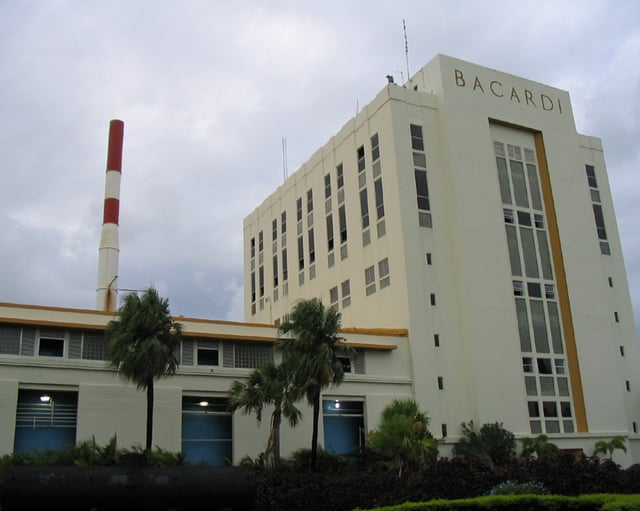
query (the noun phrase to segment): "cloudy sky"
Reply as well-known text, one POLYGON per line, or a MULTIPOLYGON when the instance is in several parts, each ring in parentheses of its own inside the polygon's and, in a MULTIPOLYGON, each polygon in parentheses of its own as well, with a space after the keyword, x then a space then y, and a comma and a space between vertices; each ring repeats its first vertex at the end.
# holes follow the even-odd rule
POLYGON ((396 0, 390 1, 96 0, 0 0, 0 165, 3 177, 0 194, 0 301, 82 308, 95 308, 98 248, 102 218, 109 120, 117 118, 125 122, 121 193, 119 287, 137 289, 152 286, 169 299, 171 314, 214 319, 242 320, 242 221, 283 179, 282 137, 287 141, 287 165, 290 175, 385 86, 387 73, 402 81, 412 74, 439 52, 570 91, 578 132, 602 137, 636 317, 640 319, 640 236, 636 227, 640 211, 640 3, 635 0, 584 1, 396 0), (405 52, 404 19, 409 53, 405 52))

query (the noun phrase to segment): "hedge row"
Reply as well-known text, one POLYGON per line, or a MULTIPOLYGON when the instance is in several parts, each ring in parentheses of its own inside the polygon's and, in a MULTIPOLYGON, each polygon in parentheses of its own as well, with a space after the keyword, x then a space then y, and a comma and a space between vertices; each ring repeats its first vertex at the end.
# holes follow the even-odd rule
POLYGON ((436 500, 420 503, 408 503, 369 511, 523 511, 554 511, 559 510, 582 511, 635 511, 640 510, 640 495, 598 494, 596 495, 571 496, 549 495, 517 495, 480 497, 473 499, 445 500, 436 500))
POLYGON ((267 471, 257 474, 257 509, 267 511, 305 510, 310 511, 350 511, 356 508, 366 509, 396 505, 406 502, 423 502, 435 499, 462 499, 486 495, 499 483, 509 480, 523 483, 530 482, 542 483, 549 493, 568 496, 609 493, 627 494, 640 493, 640 464, 624 469, 610 461, 587 457, 577 462, 572 455, 562 455, 555 458, 546 460, 528 459, 497 467, 489 465, 481 461, 461 458, 442 458, 435 463, 420 470, 405 471, 400 478, 396 471, 377 472, 352 466, 343 467, 331 473, 306 472, 284 469, 267 471))

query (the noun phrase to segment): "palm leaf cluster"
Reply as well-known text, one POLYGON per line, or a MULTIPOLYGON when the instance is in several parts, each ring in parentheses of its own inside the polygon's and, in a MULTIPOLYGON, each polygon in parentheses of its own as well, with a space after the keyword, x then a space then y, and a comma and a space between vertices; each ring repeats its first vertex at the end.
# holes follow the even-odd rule
POLYGON ((137 293, 131 293, 125 296, 123 303, 118 310, 118 317, 108 323, 106 334, 107 342, 107 366, 116 369, 123 380, 134 383, 139 390, 147 390, 147 414, 146 449, 151 449, 152 443, 154 387, 154 381, 159 378, 175 374, 179 364, 177 356, 181 342, 183 329, 181 324, 173 321, 169 309, 168 300, 160 297, 155 289, 147 288, 140 297, 137 293))

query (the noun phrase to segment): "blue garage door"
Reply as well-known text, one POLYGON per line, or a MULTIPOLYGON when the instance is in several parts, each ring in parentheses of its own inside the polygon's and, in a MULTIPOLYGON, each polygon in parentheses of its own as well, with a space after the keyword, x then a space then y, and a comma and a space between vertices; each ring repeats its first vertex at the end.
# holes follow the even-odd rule
POLYGON ((324 449, 328 452, 347 456, 356 454, 361 446, 364 444, 364 428, 363 405, 363 401, 327 400, 323 400, 324 449))
POLYGON ((227 400, 219 398, 184 396, 182 402, 182 450, 186 457, 186 461, 193 464, 205 464, 211 466, 221 466, 232 462, 232 415, 226 411, 227 400))
POLYGON ((49 391, 26 389, 20 389, 18 395, 15 436, 14 441, 14 452, 21 453, 27 453, 35 449, 40 450, 47 450, 60 449, 70 445, 75 445, 76 437, 77 411, 77 391, 49 391))

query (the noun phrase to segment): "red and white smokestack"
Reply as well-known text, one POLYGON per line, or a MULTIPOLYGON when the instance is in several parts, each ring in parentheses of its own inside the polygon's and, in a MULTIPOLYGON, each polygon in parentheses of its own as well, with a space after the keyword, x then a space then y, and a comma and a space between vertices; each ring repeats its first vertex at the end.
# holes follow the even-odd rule
POLYGON ((103 220, 99 250, 98 269, 97 296, 96 309, 114 312, 117 306, 117 285, 119 254, 119 238, 118 234, 119 222, 119 199, 122 168, 122 155, 124 124, 121 120, 110 120, 106 174, 103 220))

